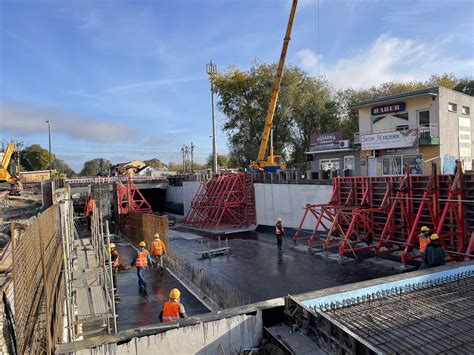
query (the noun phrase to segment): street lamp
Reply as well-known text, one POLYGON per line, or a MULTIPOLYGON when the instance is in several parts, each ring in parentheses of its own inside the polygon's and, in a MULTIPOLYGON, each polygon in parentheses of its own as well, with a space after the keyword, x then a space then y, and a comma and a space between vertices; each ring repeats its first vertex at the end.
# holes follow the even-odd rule
POLYGON ((48 119, 46 122, 48 125, 48 132, 49 150, 48 148, 49 154, 49 168, 50 180, 52 180, 52 164, 51 147, 51 123, 48 119))
POLYGON ((213 155, 212 164, 212 170, 214 175, 218 174, 217 173, 217 163, 216 140, 216 126, 215 122, 214 103, 214 84, 213 86, 214 77, 217 72, 217 65, 210 60, 210 63, 207 64, 206 67, 207 74, 209 75, 211 84, 211 94, 212 116, 212 157, 213 155))

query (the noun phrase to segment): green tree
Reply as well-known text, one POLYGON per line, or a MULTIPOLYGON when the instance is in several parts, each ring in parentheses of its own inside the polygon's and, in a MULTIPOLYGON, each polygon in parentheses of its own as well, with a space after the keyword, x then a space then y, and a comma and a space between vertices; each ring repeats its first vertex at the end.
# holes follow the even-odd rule
POLYGON ((95 158, 97 159, 90 160, 85 162, 81 171, 79 175, 84 176, 109 176, 110 166, 111 165, 110 161, 102 158, 95 158))
MULTIPOLYGON (((29 146, 22 150, 20 154, 20 163, 23 169, 27 171, 45 170, 49 170, 49 151, 43 148, 38 144, 34 144, 29 146)), ((57 158, 53 153, 52 155, 52 168, 56 170, 60 174, 65 174, 68 176, 72 176, 76 175, 74 171, 69 167, 69 165, 62 160, 57 158)))
POLYGON ((167 166, 161 162, 158 158, 154 158, 152 159, 142 161, 146 164, 146 165, 151 167, 154 169, 158 170, 162 170, 167 166))
MULTIPOLYGON (((229 163, 235 166, 245 166, 257 158, 274 79, 276 72, 276 65, 254 63, 248 72, 241 71, 235 67, 231 67, 225 72, 218 75, 215 80, 216 91, 219 95, 218 108, 226 117, 223 129, 229 139, 229 163)), ((273 135, 274 150, 276 154, 294 152, 297 146, 298 159, 302 158, 300 146, 309 140, 309 130, 319 126, 321 122, 311 122, 324 117, 319 110, 323 110, 329 97, 329 86, 327 82, 318 82, 299 68, 292 66, 287 66, 284 71, 273 121, 274 130, 273 135), (304 104, 311 104, 309 113, 304 104)))
POLYGON ((458 91, 471 96, 474 96, 474 80, 471 78, 466 77, 459 80, 454 88, 454 90, 458 91))
MULTIPOLYGON (((229 158, 227 155, 221 154, 217 154, 217 163, 218 167, 223 168, 228 168, 229 166, 229 158)), ((207 163, 205 165, 206 168, 212 168, 213 158, 212 154, 210 154, 207 159, 207 163)))

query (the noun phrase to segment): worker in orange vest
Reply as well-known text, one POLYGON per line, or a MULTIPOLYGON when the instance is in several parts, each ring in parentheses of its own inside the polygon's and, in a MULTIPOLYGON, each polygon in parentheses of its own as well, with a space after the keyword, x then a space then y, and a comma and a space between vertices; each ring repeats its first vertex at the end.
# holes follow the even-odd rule
MULTIPOLYGON (((424 259, 424 255, 426 247, 430 242, 430 229, 426 226, 422 226, 420 230, 421 232, 419 235, 419 249, 421 256, 421 260, 423 261, 424 259)), ((424 270, 425 266, 422 262, 422 264, 420 268, 424 270)))
POLYGON ((164 243, 160 238, 160 237, 159 233, 155 233, 154 238, 155 236, 155 239, 152 243, 150 247, 150 251, 154 260, 156 265, 158 266, 159 265, 161 270, 163 270, 163 258, 166 253, 166 247, 164 243))
POLYGON ((114 294, 115 302, 118 303, 120 302, 120 299, 118 295, 118 290, 116 274, 117 274, 119 266, 119 254, 115 244, 111 243, 109 246, 109 251, 111 255, 112 269, 112 274, 114 290, 114 294))
POLYGON ((139 243, 139 248, 136 253, 131 264, 132 266, 136 266, 138 279, 139 289, 146 289, 147 285, 144 275, 145 270, 148 266, 153 264, 150 254, 146 248, 145 250, 146 243, 143 241, 139 243))
POLYGON ((276 234, 277 244, 279 252, 282 252, 282 239, 284 235, 284 228, 282 224, 282 218, 278 217, 277 220, 276 225, 275 229, 276 228, 275 232, 276 234))
POLYGON ((180 292, 176 287, 170 291, 169 300, 163 303, 163 308, 159 316, 160 321, 164 323, 176 321, 180 318, 187 318, 184 307, 180 302, 180 292))
POLYGON ((90 228, 91 230, 91 220, 93 215, 93 211, 96 205, 96 201, 90 196, 89 197, 86 205, 85 214, 87 221, 89 230, 90 228))

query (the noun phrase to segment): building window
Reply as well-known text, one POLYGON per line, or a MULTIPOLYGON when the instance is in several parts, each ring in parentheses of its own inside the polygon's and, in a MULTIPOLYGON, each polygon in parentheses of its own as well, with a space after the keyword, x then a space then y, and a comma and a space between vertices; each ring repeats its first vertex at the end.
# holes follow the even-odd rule
POLYGON ((403 156, 403 165, 408 165, 409 170, 411 175, 419 175, 423 174, 423 163, 422 156, 420 155, 405 155, 407 156, 403 156))
POLYGON ((399 131, 408 130, 409 128, 409 126, 407 125, 400 125, 396 127, 396 130, 399 131))
POLYGON ((457 104, 453 103, 448 103, 448 111, 453 112, 457 112, 457 104))
POLYGON ((462 106, 462 114, 465 115, 470 115, 470 107, 466 106, 462 106))
POLYGON ((401 156, 397 156, 395 155, 393 156, 383 156, 382 165, 383 175, 401 175, 402 173, 402 161, 401 156))
POLYGON ((424 110, 422 111, 418 111, 418 114, 419 126, 424 127, 429 127, 430 125, 430 111, 428 110, 424 110))
POLYGON ((354 156, 345 156, 344 159, 344 170, 354 170, 354 156))
POLYGON ((339 171, 340 167, 340 159, 320 159, 320 171, 323 172, 330 172, 335 170, 339 171))

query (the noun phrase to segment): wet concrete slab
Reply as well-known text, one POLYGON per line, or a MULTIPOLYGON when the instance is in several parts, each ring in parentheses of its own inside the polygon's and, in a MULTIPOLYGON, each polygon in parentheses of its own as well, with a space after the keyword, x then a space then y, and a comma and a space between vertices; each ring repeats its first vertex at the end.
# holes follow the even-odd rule
MULTIPOLYGON (((291 237, 286 237, 283 242, 284 253, 278 253, 275 235, 253 232, 247 232, 229 239, 230 254, 201 261, 196 254, 201 248, 200 240, 193 240, 170 237, 170 246, 177 253, 191 260, 204 269, 206 275, 224 283, 228 283, 237 288, 253 301, 261 301, 290 294, 297 294, 376 278, 396 274, 395 271, 361 262, 354 262, 346 265, 337 263, 291 249, 293 243, 291 237)), ((215 242, 216 238, 212 238, 211 241, 215 242)), ((204 240, 209 240, 205 236, 204 240)))
MULTIPOLYGON (((116 307, 118 315, 117 323, 120 330, 151 325, 159 323, 159 314, 162 308, 162 303, 168 299, 169 291, 173 288, 178 288, 181 292, 181 301, 185 307, 187 315, 190 316, 205 313, 210 311, 189 292, 171 275, 165 271, 162 272, 155 269, 148 269, 145 274, 146 280, 148 283, 147 293, 139 292, 138 281, 135 266, 127 271, 119 272, 117 276, 118 289, 121 302, 116 307)), ((129 267, 135 251, 131 246, 125 245, 117 245, 120 256, 120 263, 129 267)))

